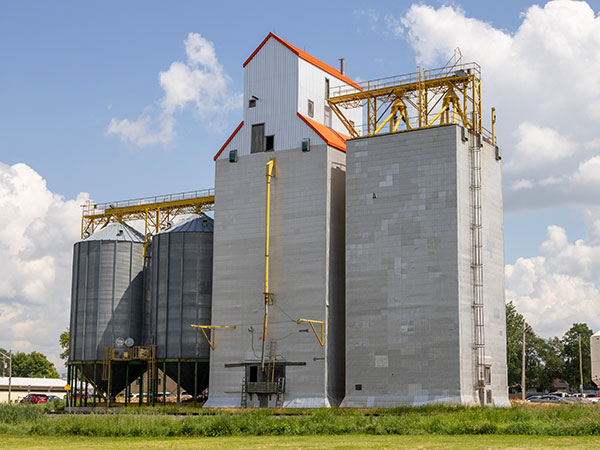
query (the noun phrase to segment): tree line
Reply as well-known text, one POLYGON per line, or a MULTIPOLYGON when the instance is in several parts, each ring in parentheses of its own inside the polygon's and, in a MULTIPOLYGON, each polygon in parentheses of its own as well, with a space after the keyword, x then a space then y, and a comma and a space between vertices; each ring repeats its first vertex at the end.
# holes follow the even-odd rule
POLYGON ((509 302, 506 306, 506 326, 508 377, 508 385, 511 392, 521 392, 523 329, 525 325, 526 359, 526 389, 553 390, 555 380, 567 382, 571 391, 578 391, 580 382, 579 336, 581 340, 581 347, 583 375, 583 385, 587 387, 594 387, 591 378, 590 338, 594 333, 586 323, 574 323, 568 331, 561 337, 553 337, 546 339, 539 337, 516 309, 513 303, 509 302))
MULTIPOLYGON (((33 351, 31 353, 19 352, 12 354, 12 377, 47 378, 58 378, 59 375, 53 363, 50 362, 45 355, 39 352, 33 351)), ((8 377, 9 373, 8 362, 2 361, 0 364, 2 376, 8 377)), ((8 351, 0 348, 3 353, 8 354, 8 351)))

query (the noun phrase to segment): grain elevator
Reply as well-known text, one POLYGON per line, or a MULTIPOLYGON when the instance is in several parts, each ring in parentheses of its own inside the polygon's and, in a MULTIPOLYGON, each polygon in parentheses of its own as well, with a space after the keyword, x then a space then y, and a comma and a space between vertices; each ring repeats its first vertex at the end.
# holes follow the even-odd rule
MULTIPOLYGON (((88 208, 83 217, 82 230, 129 219, 144 219, 146 233, 140 239, 145 277, 143 329, 148 391, 157 394, 157 366, 195 394, 209 383, 207 407, 226 408, 266 407, 287 408, 356 407, 364 408, 441 403, 472 405, 508 406, 504 292, 504 259, 501 154, 495 138, 495 111, 491 112, 491 132, 483 127, 480 66, 463 62, 459 49, 444 67, 358 83, 345 76, 342 58, 339 71, 271 33, 244 62, 243 119, 215 155, 215 189, 88 208), (169 228, 172 216, 186 212, 201 213, 214 208, 214 220, 200 215, 185 227, 169 228)), ((79 291, 74 291, 72 328, 79 329, 79 291)))

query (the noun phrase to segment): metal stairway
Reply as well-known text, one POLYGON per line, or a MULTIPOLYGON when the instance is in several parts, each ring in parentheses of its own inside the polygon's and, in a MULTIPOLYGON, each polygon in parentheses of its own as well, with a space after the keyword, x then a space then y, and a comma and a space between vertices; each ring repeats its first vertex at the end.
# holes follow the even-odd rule
POLYGON ((283 404, 284 388, 284 378, 280 376, 277 380, 276 404, 276 406, 277 410, 278 409, 282 408, 283 404))
POLYGON ((241 408, 247 408, 247 399, 248 395, 247 390, 247 379, 246 377, 242 377, 242 382, 241 401, 241 408))

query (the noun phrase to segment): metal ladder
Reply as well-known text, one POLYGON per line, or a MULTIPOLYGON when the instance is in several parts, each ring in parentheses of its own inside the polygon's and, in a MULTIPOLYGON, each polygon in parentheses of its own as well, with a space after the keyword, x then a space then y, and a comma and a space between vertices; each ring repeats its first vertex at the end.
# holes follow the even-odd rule
POLYGON ((276 403, 276 408, 278 409, 282 408, 283 403, 284 387, 284 378, 280 376, 277 380, 277 384, 276 403))
POLYGON ((247 379, 246 377, 242 377, 242 382, 241 401, 241 408, 247 408, 247 379))
POLYGON ((482 183, 481 170, 481 136, 475 132, 469 133, 470 173, 471 219, 471 269, 473 324, 473 347, 475 355, 475 361, 476 389, 478 393, 480 402, 483 406, 485 400, 484 396, 485 382, 485 344, 484 321, 483 265, 482 244, 482 217, 481 194, 482 183))
POLYGON ((112 347, 104 347, 103 350, 102 371, 101 376, 101 380, 106 381, 108 381, 109 377, 111 359, 112 351, 112 347))
POLYGON ((154 404, 156 400, 156 396, 158 375, 158 370, 156 362, 156 347, 157 346, 153 345, 149 347, 148 363, 147 364, 148 368, 148 372, 147 381, 148 387, 147 391, 149 400, 148 403, 152 402, 154 404), (149 399, 152 394, 152 400, 149 399))

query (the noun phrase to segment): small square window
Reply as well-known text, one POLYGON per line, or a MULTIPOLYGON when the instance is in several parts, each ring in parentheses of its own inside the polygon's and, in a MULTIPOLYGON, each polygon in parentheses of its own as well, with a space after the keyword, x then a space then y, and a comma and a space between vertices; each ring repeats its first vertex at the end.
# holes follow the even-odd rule
POLYGON ((250 99, 249 102, 249 108, 254 108, 256 105, 256 99, 250 99))
POLYGON ((302 151, 305 152, 306 152, 310 151, 310 139, 308 138, 304 138, 302 141, 302 151))
POLYGON ((362 384, 355 384, 355 390, 359 391, 362 390, 362 384))
POLYGON ((308 116, 312 118, 314 117, 314 103, 312 100, 308 100, 308 106, 307 113, 308 111, 308 116))
POLYGON ((327 127, 331 128, 332 126, 332 111, 330 107, 326 106, 324 108, 324 123, 327 127))
POLYGON ((490 367, 489 365, 484 367, 484 380, 486 385, 490 385, 491 383, 491 365, 490 367))
POLYGON ((265 151, 274 151, 274 135, 268 135, 270 136, 265 136, 265 151))
POLYGON ((237 150, 231 150, 229 153, 229 162, 234 163, 232 162, 237 162, 238 159, 237 150))

